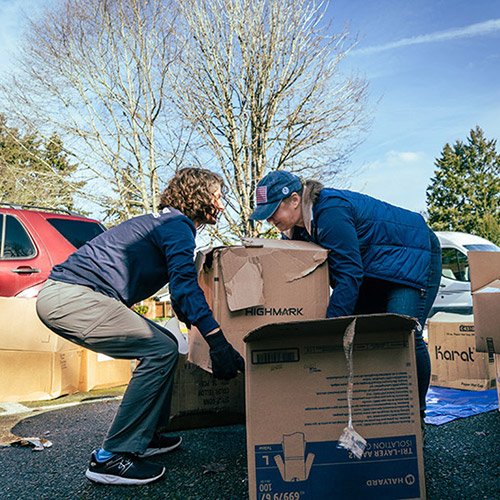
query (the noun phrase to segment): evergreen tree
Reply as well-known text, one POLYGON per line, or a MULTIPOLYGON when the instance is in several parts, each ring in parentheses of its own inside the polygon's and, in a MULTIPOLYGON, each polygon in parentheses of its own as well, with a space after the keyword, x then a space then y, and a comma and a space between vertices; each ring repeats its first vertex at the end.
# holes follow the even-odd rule
POLYGON ((73 195, 83 187, 83 182, 72 181, 72 176, 78 167, 70 163, 68 156, 64 149, 62 141, 57 134, 53 134, 45 143, 35 133, 27 133, 23 135, 18 129, 8 126, 6 117, 0 113, 0 202, 19 204, 41 205, 55 208, 74 209, 73 195))
POLYGON ((465 143, 458 141, 452 146, 446 144, 439 158, 435 162, 436 168, 431 183, 427 189, 427 204, 429 216, 428 222, 434 230, 462 231, 482 236, 496 243, 500 243, 500 157, 496 150, 496 140, 487 140, 481 128, 478 126, 470 131, 470 135, 465 143))

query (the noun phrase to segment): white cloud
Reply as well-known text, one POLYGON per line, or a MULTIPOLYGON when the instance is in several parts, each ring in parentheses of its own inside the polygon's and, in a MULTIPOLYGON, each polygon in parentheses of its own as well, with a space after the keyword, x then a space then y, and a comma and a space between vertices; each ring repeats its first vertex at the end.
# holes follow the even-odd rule
POLYGON ((389 151, 387 154, 387 162, 392 164, 395 163, 414 163, 419 161, 423 158, 424 154, 417 152, 407 152, 389 151))
POLYGON ((500 32, 500 19, 494 19, 487 21, 473 24, 468 26, 457 28, 406 38, 386 44, 357 49, 352 53, 364 55, 376 53, 384 51, 412 45, 438 42, 455 39, 487 35, 496 32, 500 32))

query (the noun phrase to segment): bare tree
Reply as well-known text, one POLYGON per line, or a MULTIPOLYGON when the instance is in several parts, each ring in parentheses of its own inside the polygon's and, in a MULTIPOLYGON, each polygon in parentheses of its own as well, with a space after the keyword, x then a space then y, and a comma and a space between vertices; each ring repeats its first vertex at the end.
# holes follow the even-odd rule
POLYGON ((177 165, 183 152, 182 127, 166 127, 169 114, 165 111, 166 77, 177 50, 171 32, 174 11, 169 0, 62 0, 40 18, 31 22, 24 45, 22 60, 14 77, 2 85, 3 96, 11 103, 9 114, 34 125, 38 131, 55 130, 64 138, 65 144, 91 176, 98 179, 92 193, 117 220, 156 208, 160 187, 160 175, 177 165))
POLYGON ((326 3, 313 0, 184 0, 178 2, 183 23, 178 22, 177 37, 182 38, 183 50, 178 77, 172 86, 178 108, 196 129, 227 180, 235 210, 225 212, 231 232, 238 236, 259 234, 260 224, 254 226, 248 218, 254 206, 254 191, 257 184, 267 171, 285 168, 305 176, 333 179, 344 168, 346 159, 356 145, 367 122, 367 83, 362 79, 341 74, 339 64, 357 41, 349 41, 347 29, 333 35, 324 21, 326 3))

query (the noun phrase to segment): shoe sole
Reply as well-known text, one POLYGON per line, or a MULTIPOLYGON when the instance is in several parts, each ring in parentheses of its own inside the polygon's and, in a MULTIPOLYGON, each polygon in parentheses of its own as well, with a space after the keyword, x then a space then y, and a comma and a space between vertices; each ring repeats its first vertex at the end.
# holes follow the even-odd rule
POLYGON ((85 474, 88 479, 94 482, 103 484, 118 485, 137 485, 146 484, 155 481, 159 479, 163 476, 165 472, 165 468, 163 468, 162 472, 158 475, 154 477, 144 479, 128 478, 120 476, 99 473, 93 472, 88 469, 85 474))
POLYGON ((138 453, 137 456, 144 458, 160 454, 167 453, 176 449, 181 445, 182 441, 182 437, 180 437, 180 440, 175 444, 169 447, 161 448, 153 448, 145 449, 147 450, 143 453, 138 453))

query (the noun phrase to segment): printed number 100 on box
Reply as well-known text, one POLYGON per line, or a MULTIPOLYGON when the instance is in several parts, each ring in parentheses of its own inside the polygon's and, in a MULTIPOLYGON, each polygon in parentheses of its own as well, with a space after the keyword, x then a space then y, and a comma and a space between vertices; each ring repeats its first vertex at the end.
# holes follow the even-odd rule
POLYGON ((300 500, 303 492, 296 491, 288 492, 272 492, 272 483, 261 483, 258 488, 259 492, 258 497, 259 500, 300 500))

